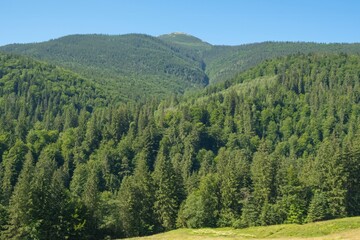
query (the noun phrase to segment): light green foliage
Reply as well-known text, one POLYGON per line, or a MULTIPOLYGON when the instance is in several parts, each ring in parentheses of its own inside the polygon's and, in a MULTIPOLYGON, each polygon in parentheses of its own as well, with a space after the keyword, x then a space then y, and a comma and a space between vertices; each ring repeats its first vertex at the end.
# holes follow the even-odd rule
POLYGON ((354 217, 313 223, 300 225, 298 224, 286 224, 261 227, 251 227, 242 229, 224 228, 213 228, 191 229, 180 229, 147 237, 130 238, 134 240, 145 240, 149 239, 156 240, 166 239, 179 240, 209 240, 226 239, 235 240, 258 239, 299 239, 310 240, 315 238, 320 240, 337 239, 357 240, 360 233, 360 217, 354 217))

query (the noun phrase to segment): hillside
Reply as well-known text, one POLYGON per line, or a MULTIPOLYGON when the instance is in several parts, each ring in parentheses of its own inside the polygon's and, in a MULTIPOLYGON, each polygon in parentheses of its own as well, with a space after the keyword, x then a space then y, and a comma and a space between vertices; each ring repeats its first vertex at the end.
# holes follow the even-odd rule
POLYGON ((175 240, 191 240, 205 240, 225 239, 234 240, 257 239, 271 239, 288 240, 292 239, 305 240, 309 239, 324 240, 336 239, 339 240, 357 240, 360 235, 360 217, 354 217, 352 218, 347 218, 313 223, 302 225, 291 224, 262 227, 256 227, 241 229, 224 228, 202 229, 181 229, 168 232, 147 237, 135 238, 130 238, 134 240, 145 240, 149 239, 154 240, 170 239, 175 240))
POLYGON ((10 45, 0 48, 3 51, 31 56, 38 59, 47 61, 68 68, 96 81, 97 83, 106 87, 122 100, 135 100, 141 98, 158 95, 162 96, 172 93, 182 93, 185 89, 197 87, 202 87, 208 84, 208 80, 202 68, 202 64, 191 57, 174 50, 162 41, 151 36, 136 34, 110 36, 104 35, 72 35, 45 42, 32 44, 18 44, 10 45))
POLYGON ((360 53, 360 43, 350 44, 343 44, 339 43, 329 44, 298 42, 266 42, 250 44, 245 44, 237 46, 230 46, 212 45, 193 36, 181 33, 173 33, 159 36, 159 38, 178 47, 184 52, 190 52, 190 54, 198 56, 205 65, 205 73, 208 75, 210 83, 214 83, 219 82, 233 78, 238 73, 255 66, 265 60, 297 53, 346 53, 351 54, 360 53))
POLYGON ((211 50, 203 52, 203 58, 206 65, 206 71, 211 83, 219 82, 230 79, 240 72, 248 69, 267 59, 270 59, 291 54, 302 53, 306 54, 309 53, 344 53, 353 54, 360 53, 360 43, 352 44, 324 44, 316 43, 294 42, 264 42, 262 43, 246 44, 238 46, 214 46, 211 50))
POLYGON ((0 238, 9 239, 102 239, 149 235, 181 228, 208 228, 229 227, 242 228, 284 224, 300 224, 360 215, 360 145, 359 141, 360 127, 360 56, 343 54, 297 54, 265 61, 237 75, 232 80, 211 85, 200 91, 181 97, 171 96, 159 102, 152 99, 141 103, 125 103, 115 100, 92 82, 64 69, 23 57, 0 53, 0 151, 1 155, 0 174, 0 238))
POLYGON ((8 136, 13 140, 17 138, 22 139, 26 137, 28 130, 32 128, 36 122, 46 129, 55 129, 62 130, 63 127, 71 127, 75 124, 74 119, 74 115, 78 115, 80 111, 85 111, 92 112, 95 108, 107 105, 112 100, 106 96, 104 90, 94 85, 91 81, 81 77, 77 74, 49 64, 33 60, 29 58, 0 53, 0 111, 1 115, 0 119, 1 133, 14 131, 14 135, 8 136))
POLYGON ((183 93, 187 90, 202 88, 210 83, 222 82, 231 79, 237 74, 254 66, 267 59, 298 53, 360 53, 360 44, 326 44, 295 42, 268 42, 242 45, 238 46, 218 46, 207 43, 191 35, 180 33, 173 33, 155 37, 139 34, 115 35, 71 35, 45 42, 29 44, 14 44, 0 47, 0 51, 26 55, 70 69, 92 80, 106 89, 108 93, 123 101, 137 100, 155 96, 163 98, 174 93, 183 93))

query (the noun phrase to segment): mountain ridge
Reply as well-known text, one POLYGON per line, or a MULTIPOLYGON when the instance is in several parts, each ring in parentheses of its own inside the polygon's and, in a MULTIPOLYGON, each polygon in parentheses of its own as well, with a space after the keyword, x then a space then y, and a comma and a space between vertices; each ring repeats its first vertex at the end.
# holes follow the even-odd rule
POLYGON ((252 67, 265 60, 295 53, 360 53, 360 43, 330 43, 286 42, 271 42, 271 41, 233 46, 219 45, 213 45, 187 33, 170 33, 156 37, 145 34, 108 35, 104 34, 78 34, 70 35, 44 42, 29 44, 13 44, 0 47, 0 51, 30 56, 40 60, 45 61, 67 68, 108 88, 108 91, 117 96, 124 101, 132 101, 153 96, 163 97, 170 94, 181 94, 190 89, 198 89, 214 83, 221 82, 233 78, 237 74, 252 67))
POLYGON ((163 95, 175 92, 181 93, 186 89, 192 87, 199 87, 207 84, 207 78, 201 68, 201 64, 190 58, 178 52, 173 51, 170 47, 157 38, 145 34, 109 35, 92 34, 94 35, 72 35, 40 43, 30 44, 17 44, 5 46, 1 50, 8 52, 26 55, 70 69, 96 81, 100 84, 106 85, 110 85, 112 89, 118 89, 124 100, 129 99, 136 99, 143 96, 150 96, 156 93, 163 95), (136 96, 131 96, 133 92, 136 96))

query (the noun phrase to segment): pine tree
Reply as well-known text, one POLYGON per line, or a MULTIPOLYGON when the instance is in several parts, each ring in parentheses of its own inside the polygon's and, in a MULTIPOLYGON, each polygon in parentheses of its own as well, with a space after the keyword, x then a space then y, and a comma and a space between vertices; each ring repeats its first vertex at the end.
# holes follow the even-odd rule
POLYGON ((342 157, 339 144, 334 137, 332 140, 326 139, 322 143, 315 160, 315 165, 313 172, 316 180, 315 192, 308 214, 308 221, 313 220, 321 220, 320 216, 328 218, 342 217, 346 215, 346 206, 345 204, 347 191, 345 185, 348 177, 343 164, 342 157), (313 205, 315 210, 319 204, 319 209, 325 208, 322 214, 313 214, 310 210, 313 205))
POLYGON ((277 200, 276 205, 280 208, 279 211, 274 213, 275 216, 274 223, 280 223, 284 222, 289 223, 296 223, 298 224, 303 222, 306 215, 308 198, 309 193, 309 189, 302 185, 298 177, 299 170, 297 168, 296 163, 296 159, 284 158, 284 157, 280 159, 280 164, 277 171, 276 181, 277 187, 277 200))
POLYGON ((155 189, 147 163, 148 162, 147 157, 145 153, 140 153, 140 155, 138 158, 136 167, 134 172, 135 184, 138 190, 139 194, 138 200, 140 201, 140 208, 138 209, 140 217, 140 235, 145 235, 150 234, 156 231, 157 223, 153 208, 155 199, 154 196, 155 189))
POLYGON ((329 208, 326 193, 320 191, 316 191, 310 203, 306 220, 308 222, 313 222, 317 221, 326 220, 330 218, 329 208))
POLYGON ((82 192, 81 198, 87 210, 87 223, 90 229, 89 235, 96 236, 96 232, 99 226, 100 217, 99 214, 100 193, 99 188, 99 171, 98 167, 95 162, 89 162, 87 168, 87 178, 83 188, 84 188, 82 192))
POLYGON ((134 176, 125 176, 123 180, 118 194, 119 198, 119 209, 122 229, 125 236, 129 237, 134 236, 138 236, 140 233, 140 218, 138 210, 141 206, 139 205, 138 196, 139 195, 136 187, 134 183, 134 176))
POLYGON ((347 211, 350 216, 356 216, 360 215, 360 145, 359 136, 356 136, 352 143, 345 142, 343 149, 343 157, 342 159, 344 163, 345 170, 348 176, 346 183, 347 194, 346 199, 346 207, 347 211))
POLYGON ((188 195, 187 199, 183 203, 180 208, 178 217, 177 222, 177 226, 180 227, 196 228, 205 227, 216 227, 218 222, 220 210, 220 188, 219 179, 216 174, 208 174, 210 175, 203 176, 200 182, 199 190, 197 189, 188 195))
POLYGON ((262 142, 258 150, 254 155, 251 167, 251 171, 254 191, 253 190, 254 203, 257 204, 256 208, 262 208, 261 213, 259 217, 262 225, 266 225, 266 220, 267 212, 269 208, 268 204, 274 201, 274 194, 275 190, 274 185, 276 173, 275 163, 273 157, 268 153, 270 152, 266 142, 262 142))
POLYGON ((235 221, 239 218, 241 213, 242 203, 243 198, 242 191, 250 187, 250 167, 247 158, 241 150, 226 150, 222 156, 219 152, 218 159, 218 171, 220 178, 220 182, 221 186, 220 190, 221 198, 221 209, 219 221, 219 226, 229 226, 233 225, 235 221))
POLYGON ((65 199, 64 192, 64 184, 61 178, 61 169, 57 170, 57 164, 53 150, 54 145, 51 145, 43 150, 35 167, 34 176, 31 182, 32 200, 33 207, 30 215, 31 215, 33 229, 30 235, 32 238, 47 239, 52 239, 59 238, 63 233, 61 228, 61 224, 63 216, 62 212, 65 199))
POLYGON ((155 165, 155 169, 153 173, 153 177, 155 185, 155 197, 154 210, 158 220, 164 230, 170 230, 175 228, 177 215, 183 196, 181 184, 167 156, 166 147, 166 143, 162 142, 163 146, 158 155, 155 165))
POLYGON ((18 177, 19 174, 22 168, 23 164, 25 160, 25 156, 28 150, 28 147, 20 140, 18 140, 5 156, 3 162, 2 162, 4 170, 3 176, 2 179, 2 186, 3 202, 7 204, 11 196, 14 187, 17 181, 18 177))
POLYGON ((20 174, 9 204, 9 227, 5 235, 9 238, 27 238, 29 235, 31 230, 31 226, 33 222, 32 216, 32 212, 34 207, 32 200, 32 192, 31 183, 34 173, 34 162, 33 157, 31 151, 26 154, 24 165, 20 174))
POLYGON ((148 170, 146 155, 143 151, 137 158, 137 163, 134 174, 133 176, 126 176, 123 180, 118 194, 120 206, 120 217, 123 230, 126 236, 138 236, 147 235, 156 231, 157 231, 156 217, 153 210, 154 204, 154 189, 151 176, 148 170))

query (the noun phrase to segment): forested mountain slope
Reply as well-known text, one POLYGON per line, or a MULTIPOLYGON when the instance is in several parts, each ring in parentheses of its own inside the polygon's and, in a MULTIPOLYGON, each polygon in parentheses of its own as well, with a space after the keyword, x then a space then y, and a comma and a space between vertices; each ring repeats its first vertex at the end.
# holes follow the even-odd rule
POLYGON ((73 119, 81 110, 92 112, 94 108, 107 105, 111 99, 105 93, 103 89, 97 87, 90 81, 81 77, 77 74, 52 65, 32 60, 26 57, 22 57, 0 53, 0 124, 3 132, 10 132, 15 133, 8 136, 13 139, 18 138, 24 140, 29 129, 37 123, 47 128, 52 129, 56 128, 60 129, 64 126, 71 127, 76 124, 73 119))
POLYGON ((218 82, 230 79, 236 74, 252 67, 267 59, 271 59, 276 57, 299 53, 347 53, 349 54, 360 53, 360 44, 324 44, 300 42, 264 42, 262 43, 246 44, 238 46, 214 46, 210 51, 206 51, 203 56, 204 61, 207 67, 206 72, 210 80, 210 83, 218 82))
POLYGON ((96 82, 106 86, 111 91, 121 99, 126 101, 130 99, 135 100, 141 98, 158 95, 162 96, 172 93, 182 93, 185 89, 192 88, 202 87, 208 84, 208 80, 203 70, 201 61, 174 49, 164 42, 154 37, 138 34, 117 35, 111 36, 110 35, 72 35, 49 41, 40 43, 28 44, 16 44, 3 47, 0 50, 15 53, 32 56, 38 59, 45 60, 70 69, 96 81, 96 82))
POLYGON ((1 91, 1 98, 17 107, 13 114, 5 104, 1 104, 0 139, 1 166, 0 219, 2 237, 8 239, 101 239, 107 236, 118 237, 145 235, 181 227, 207 227, 230 226, 240 227, 289 223, 301 223, 350 216, 360 216, 360 163, 359 125, 360 121, 360 55, 299 54, 266 61, 222 84, 216 84, 183 99, 169 98, 160 103, 153 101, 143 104, 107 104, 110 100, 95 87, 78 89, 70 96, 57 90, 76 84, 87 84, 86 79, 82 82, 74 75, 45 64, 9 55, 1 55, 0 75, 1 91), (47 117, 33 117, 33 110, 23 111, 28 108, 28 97, 36 99, 30 106, 42 115, 55 115, 54 124, 47 124, 47 117), (50 106, 49 96, 58 100, 50 106), (35 79, 44 79, 39 84, 35 79))
POLYGON ((360 53, 360 44, 326 44, 295 42, 268 42, 242 45, 238 46, 218 46, 207 43, 193 36, 181 33, 173 33, 155 37, 139 34, 115 35, 71 35, 45 42, 29 44, 14 44, 0 47, 1 51, 31 56, 72 70, 92 80, 106 88, 107 92, 123 101, 132 101, 156 96, 162 98, 174 93, 182 93, 187 90, 201 88, 211 83, 221 82, 231 79, 237 74, 258 64, 264 60, 296 53, 360 53))
POLYGON ((299 53, 350 53, 348 54, 360 53, 360 43, 348 44, 336 43, 328 44, 301 42, 266 42, 249 44, 245 44, 237 46, 230 46, 212 45, 190 35, 178 33, 173 33, 171 34, 161 35, 159 38, 178 47, 184 52, 190 52, 191 55, 196 55, 205 63, 205 73, 208 75, 210 83, 221 82, 233 78, 236 74, 252 67, 267 59, 271 59, 276 57, 299 53))

